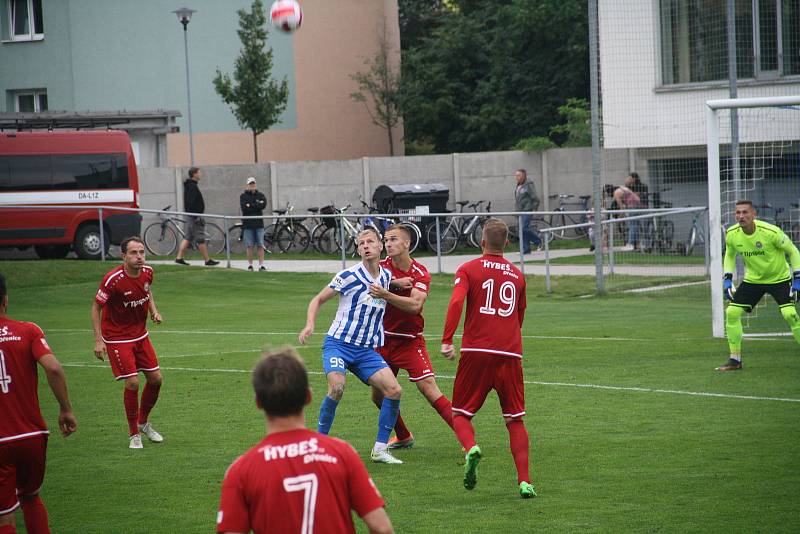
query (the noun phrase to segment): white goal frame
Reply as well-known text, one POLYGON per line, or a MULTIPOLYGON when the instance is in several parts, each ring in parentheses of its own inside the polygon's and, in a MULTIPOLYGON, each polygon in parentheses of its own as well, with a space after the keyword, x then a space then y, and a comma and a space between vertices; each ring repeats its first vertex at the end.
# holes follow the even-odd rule
POLYGON ((723 296, 722 291, 723 269, 722 246, 722 222, 721 205, 719 128, 718 111, 733 109, 800 105, 800 95, 792 96, 707 100, 706 105, 707 139, 709 231, 712 322, 712 335, 718 338, 725 337, 723 296))

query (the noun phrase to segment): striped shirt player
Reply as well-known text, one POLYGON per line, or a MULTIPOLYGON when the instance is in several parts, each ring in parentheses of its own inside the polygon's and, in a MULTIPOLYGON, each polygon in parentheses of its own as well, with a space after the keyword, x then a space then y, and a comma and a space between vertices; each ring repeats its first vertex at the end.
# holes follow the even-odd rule
MULTIPOLYGON (((438 387, 423 336, 424 322, 422 311, 430 289, 431 277, 426 267, 412 258, 409 253, 411 238, 407 229, 400 225, 392 225, 385 231, 384 242, 388 257, 380 264, 392 273, 391 291, 375 288, 371 289, 371 295, 387 300, 387 308, 384 318, 386 342, 378 351, 396 376, 401 368, 407 371, 409 379, 448 425, 452 428, 452 407, 449 400, 438 387)), ((416 439, 405 424, 402 414, 398 414, 394 435, 389 442, 389 449, 411 448, 416 439)), ((379 407, 383 399, 378 390, 373 388, 373 402, 379 407)))
POLYGON ((471 419, 481 407, 490 391, 496 390, 510 437, 512 454, 517 468, 519 491, 523 498, 533 497, 535 492, 530 482, 528 462, 528 436, 522 418, 525 414, 521 332, 526 306, 526 283, 521 271, 502 256, 507 239, 507 225, 500 220, 492 219, 485 224, 482 239, 483 255, 460 266, 455 275, 454 287, 447 313, 442 341, 442 351, 448 359, 454 357, 453 338, 460 321, 463 304, 466 299, 467 308, 459 360, 453 391, 453 423, 457 438, 468 452, 464 481, 465 489, 472 490, 477 482, 476 469, 482 454, 476 442, 471 419))
POLYGON ((39 405, 37 364, 44 369, 51 388, 60 406, 59 426, 63 435, 67 436, 75 431, 77 425, 69 400, 64 372, 47 342, 43 331, 34 323, 12 320, 6 316, 7 302, 5 279, 0 274, 0 532, 14 532, 14 512, 19 506, 23 508, 27 532, 49 533, 47 510, 38 495, 44 479, 46 460, 46 450, 49 431, 42 416, 39 405))
POLYGON ((158 399, 162 378, 156 353, 150 341, 146 323, 149 313, 155 323, 161 323, 161 317, 157 310, 151 289, 154 278, 153 269, 145 264, 145 249, 139 238, 132 237, 124 240, 121 245, 123 252, 123 263, 106 274, 101 281, 92 306, 92 320, 95 333, 95 356, 102 361, 107 353, 111 368, 116 380, 124 381, 124 405, 129 428, 129 448, 142 449, 140 433, 144 433, 153 443, 163 441, 163 437, 152 428, 148 421, 149 414, 158 399), (147 381, 141 396, 141 406, 138 398, 139 372, 145 373, 147 381))
POLYGON ((328 285, 309 302, 306 325, 299 335, 300 344, 304 344, 313 333, 317 314, 321 305, 334 297, 339 296, 338 310, 324 340, 322 353, 323 367, 328 383, 328 393, 321 403, 318 430, 321 434, 328 434, 334 420, 336 408, 343 394, 346 372, 351 371, 364 383, 374 386, 381 390, 385 398, 380 411, 377 437, 371 456, 373 461, 385 463, 403 463, 388 453, 387 444, 391 431, 395 424, 399 408, 401 389, 395 377, 383 359, 374 349, 384 344, 383 319, 386 307, 386 300, 370 296, 369 288, 373 286, 388 289, 392 274, 379 264, 382 245, 379 234, 369 228, 357 234, 358 251, 362 258, 361 262, 336 274, 328 285))
POLYGON ((736 203, 734 215, 737 223, 726 230, 726 247, 724 260, 723 297, 731 301, 725 310, 726 331, 730 352, 729 360, 715 370, 720 371, 742 370, 741 347, 743 334, 742 321, 743 314, 751 312, 765 294, 769 293, 777 303, 782 316, 789 326, 797 342, 800 343, 800 318, 795 307, 795 302, 800 292, 800 253, 789 237, 777 226, 756 219, 756 210, 749 200, 741 200, 736 203), (733 282, 737 254, 741 256, 745 267, 744 279, 734 293, 733 282))

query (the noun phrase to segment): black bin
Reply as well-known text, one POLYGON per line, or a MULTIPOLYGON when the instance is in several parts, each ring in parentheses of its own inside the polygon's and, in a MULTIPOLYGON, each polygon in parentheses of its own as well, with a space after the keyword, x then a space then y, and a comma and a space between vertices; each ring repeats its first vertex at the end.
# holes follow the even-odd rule
MULTIPOLYGON (((372 198, 373 202, 381 213, 414 213, 417 208, 427 207, 427 213, 442 213, 447 211, 446 207, 449 197, 449 191, 442 183, 429 183, 427 184, 405 184, 383 185, 376 188, 372 198)), ((422 230, 434 218, 424 217, 409 217, 420 225, 422 230)))

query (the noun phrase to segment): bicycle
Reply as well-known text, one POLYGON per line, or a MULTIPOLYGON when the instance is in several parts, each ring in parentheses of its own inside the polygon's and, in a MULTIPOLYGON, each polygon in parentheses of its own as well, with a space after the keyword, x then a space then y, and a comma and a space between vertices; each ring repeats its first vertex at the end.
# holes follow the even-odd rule
MULTIPOLYGON (((445 226, 439 222, 439 234, 440 250, 442 254, 448 254, 457 248, 460 243, 467 243, 474 248, 480 248, 483 225, 489 216, 478 213, 478 209, 485 201, 481 200, 477 202, 463 201, 456 202, 459 208, 458 215, 449 218, 445 226), (475 214, 465 220, 464 207, 466 206, 474 210, 475 214)), ((425 233, 427 243, 430 250, 437 250, 437 220, 427 225, 425 233)), ((487 205, 487 213, 491 209, 491 201, 487 205)))
POLYGON ((687 256, 691 256, 695 246, 701 243, 705 246, 707 241, 703 223, 701 219, 705 211, 698 211, 693 214, 692 223, 684 250, 684 254, 687 256))
MULTIPOLYGON (((547 223, 555 229, 552 233, 555 238, 562 239, 578 239, 587 235, 587 227, 583 227, 573 228, 571 233, 566 229, 561 227, 578 224, 584 224, 588 222, 588 213, 578 214, 559 213, 561 214, 551 214, 547 223)), ((576 195, 554 194, 549 196, 550 199, 559 199, 559 206, 552 211, 561 212, 566 212, 568 207, 574 207, 579 206, 581 211, 588 212, 590 195, 583 195, 579 196, 579 201, 568 201, 576 195)))
MULTIPOLYGON (((284 254, 291 251, 302 253, 308 248, 311 239, 307 228, 299 220, 286 218, 288 219, 280 219, 275 223, 268 224, 264 229, 264 247, 266 252, 272 253, 275 243, 284 254)), ((243 237, 243 223, 239 222, 231 226, 228 231, 232 253, 244 253, 245 245, 243 237)), ((287 208, 272 211, 279 215, 284 215, 292 212, 295 208, 287 203, 287 208)))
POLYGON ((393 218, 379 217, 373 217, 372 214, 379 213, 378 209, 361 200, 362 205, 368 210, 368 216, 363 218, 360 222, 363 228, 369 227, 375 229, 383 239, 386 230, 391 226, 396 224, 405 228, 409 231, 411 244, 408 252, 413 253, 417 248, 421 238, 421 231, 417 225, 410 221, 397 221, 393 218))
MULTIPOLYGON (((149 253, 158 256, 170 256, 178 250, 179 238, 184 240, 186 235, 182 227, 186 221, 176 216, 171 216, 160 212, 159 217, 161 221, 150 224, 145 230, 143 234, 144 245, 149 253)), ((216 255, 225 250, 225 233, 219 226, 211 222, 205 222, 205 242, 209 255, 216 255)), ((196 249, 196 243, 190 242, 190 249, 196 249)), ((172 206, 168 205, 162 211, 169 211, 172 206)))
MULTIPOLYGON (((647 244, 643 246, 643 250, 648 253, 659 252, 663 253, 673 249, 674 234, 675 230, 674 223, 670 220, 666 219, 662 216, 655 216, 645 221, 642 236, 642 241, 647 244)), ((669 188, 658 191, 648 193, 649 201, 648 205, 654 208, 673 208, 673 203, 662 201, 660 195, 664 192, 669 191, 669 188)))
MULTIPOLYGON (((317 243, 318 250, 325 254, 333 254, 342 250, 342 245, 340 242, 341 233, 341 228, 338 223, 340 220, 344 230, 345 252, 351 255, 355 255, 357 249, 356 240, 358 234, 362 228, 358 221, 354 224, 346 217, 342 217, 337 220, 331 219, 325 219, 329 225, 319 236, 317 243)), ((343 208, 338 208, 332 206, 333 213, 342 214, 346 212, 351 206, 349 204, 343 208)))

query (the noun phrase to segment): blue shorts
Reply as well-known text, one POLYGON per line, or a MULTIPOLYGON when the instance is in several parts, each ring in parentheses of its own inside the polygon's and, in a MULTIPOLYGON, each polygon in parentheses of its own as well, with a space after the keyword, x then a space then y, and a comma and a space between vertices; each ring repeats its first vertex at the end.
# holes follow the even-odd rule
POLYGON ((345 373, 348 369, 359 378, 363 383, 368 384, 368 379, 375 373, 388 366, 382 357, 372 348, 361 347, 338 340, 330 336, 326 336, 323 345, 323 367, 326 375, 331 372, 345 373))
POLYGON ((246 247, 264 246, 264 238, 265 228, 242 228, 244 242, 246 247))

